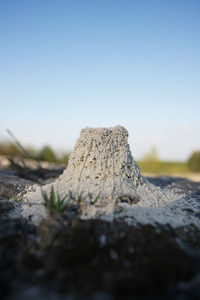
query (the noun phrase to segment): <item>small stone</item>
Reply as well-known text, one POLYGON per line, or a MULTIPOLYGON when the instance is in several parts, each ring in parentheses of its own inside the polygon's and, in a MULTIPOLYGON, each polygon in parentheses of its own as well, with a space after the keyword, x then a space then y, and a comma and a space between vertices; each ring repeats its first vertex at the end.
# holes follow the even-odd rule
POLYGON ((123 203, 124 202, 130 204, 137 204, 140 200, 140 199, 138 195, 126 194, 122 194, 120 195, 119 196, 119 201, 123 203))

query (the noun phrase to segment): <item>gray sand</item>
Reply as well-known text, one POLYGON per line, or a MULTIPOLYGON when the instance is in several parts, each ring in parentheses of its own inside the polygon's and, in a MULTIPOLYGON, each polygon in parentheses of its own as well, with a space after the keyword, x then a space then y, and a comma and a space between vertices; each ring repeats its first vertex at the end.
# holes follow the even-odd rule
MULTIPOLYGON (((184 193, 182 194, 178 191, 165 189, 155 186, 141 176, 139 167, 133 158, 128 143, 128 133, 126 129, 120 126, 109 128, 86 128, 82 130, 70 157, 68 166, 64 172, 53 184, 49 184, 43 187, 43 190, 49 193, 52 186, 62 196, 70 192, 76 199, 82 193, 82 219, 99 218, 110 221, 117 219, 122 219, 130 225, 143 224, 165 224, 169 223, 174 227, 193 223, 200 227, 199 217, 195 217, 195 213, 191 215, 187 211, 191 210, 195 212, 199 211, 199 203, 194 199, 188 199, 184 193), (98 196, 98 200, 96 204, 91 204, 91 199, 94 199, 98 196)), ((44 206, 40 188, 35 186, 34 189, 31 187, 23 198, 20 210, 23 217, 30 219, 36 224, 39 224, 41 220, 47 216, 48 212, 44 206)), ((70 201, 69 196, 65 201, 70 201)))

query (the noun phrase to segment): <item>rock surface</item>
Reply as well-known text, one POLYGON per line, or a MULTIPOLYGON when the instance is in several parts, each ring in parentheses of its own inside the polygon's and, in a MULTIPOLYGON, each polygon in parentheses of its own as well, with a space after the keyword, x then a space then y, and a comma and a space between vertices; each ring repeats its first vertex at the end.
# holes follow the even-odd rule
POLYGON ((34 185, 34 182, 22 178, 18 176, 16 172, 9 170, 0 170, 0 215, 1 219, 5 218, 10 217, 13 215, 15 216, 19 216, 20 215, 19 210, 20 208, 18 203, 16 203, 17 197, 21 197, 26 193, 26 189, 29 187, 34 185))
POLYGON ((25 193, 26 186, 27 187, 28 187, 34 184, 34 182, 22 178, 18 176, 16 172, 5 170, 0 170, 0 198, 9 199, 17 197, 18 194, 21 193, 25 193))

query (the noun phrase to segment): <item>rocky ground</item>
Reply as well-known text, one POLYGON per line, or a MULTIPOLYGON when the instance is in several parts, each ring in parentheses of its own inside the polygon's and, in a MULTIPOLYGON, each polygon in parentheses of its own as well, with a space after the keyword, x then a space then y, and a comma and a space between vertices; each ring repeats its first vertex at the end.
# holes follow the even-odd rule
MULTIPOLYGON (((76 206, 68 207, 62 215, 50 215, 39 227, 35 227, 21 218, 13 219, 7 216, 14 207, 16 198, 19 192, 23 193, 26 187, 36 182, 24 178, 23 174, 4 168, 0 173, 0 299, 30 299, 109 299, 166 299, 187 300, 200 298, 200 230, 193 225, 173 229, 170 225, 164 226, 141 225, 136 227, 130 226, 123 222, 108 223, 101 220, 93 220, 81 221, 78 217, 78 210, 76 206)), ((168 186, 172 189, 176 188, 200 200, 200 183, 178 178, 160 177, 148 179, 154 184, 163 187, 168 186)), ((52 179, 47 175, 39 180, 39 184, 43 184, 52 179)))

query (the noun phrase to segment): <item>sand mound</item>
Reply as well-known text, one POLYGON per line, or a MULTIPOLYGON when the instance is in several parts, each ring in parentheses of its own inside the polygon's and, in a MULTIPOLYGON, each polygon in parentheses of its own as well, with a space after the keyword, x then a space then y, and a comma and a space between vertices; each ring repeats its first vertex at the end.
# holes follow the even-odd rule
MULTIPOLYGON (((139 167, 133 158, 128 143, 128 131, 120 125, 112 128, 86 128, 82 130, 72 153, 70 157, 68 166, 64 172, 54 183, 44 186, 43 190, 49 193, 52 187, 62 196, 68 193, 74 198, 78 198, 81 193, 82 204, 82 218, 101 218, 110 221, 114 219, 122 219, 131 225, 139 223, 160 223, 164 224, 169 223, 173 226, 177 226, 192 223, 199 225, 199 219, 188 214, 186 208, 195 210, 199 204, 194 201, 189 201, 183 195, 167 190, 163 190, 151 184, 141 176, 139 167), (99 199, 96 203, 91 203, 91 199, 99 199)), ((22 216, 31 220, 37 225, 47 214, 41 194, 41 189, 36 187, 35 190, 28 191, 24 197, 21 206, 21 212, 22 216)), ((70 201, 69 196, 66 201, 70 201)))

